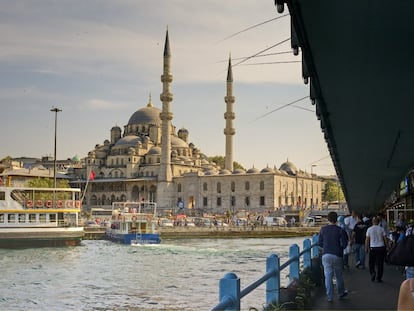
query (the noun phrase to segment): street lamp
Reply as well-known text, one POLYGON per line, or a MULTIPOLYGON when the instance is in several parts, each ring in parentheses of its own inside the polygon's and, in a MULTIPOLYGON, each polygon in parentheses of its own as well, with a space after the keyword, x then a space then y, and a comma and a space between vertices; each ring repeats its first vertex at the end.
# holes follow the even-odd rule
MULTIPOLYGON (((54 169, 53 173, 54 179, 54 183, 53 187, 56 188, 56 156, 57 134, 57 113, 62 111, 62 110, 56 107, 55 107, 50 110, 50 111, 55 113, 55 117, 54 132, 54 169)), ((55 195, 55 191, 54 194, 54 201, 56 200, 55 195)))
POLYGON ((311 166, 311 179, 312 177, 311 188, 312 193, 311 198, 311 209, 315 208, 314 207, 314 194, 313 179, 313 168, 317 166, 318 165, 314 164, 312 165, 311 166))

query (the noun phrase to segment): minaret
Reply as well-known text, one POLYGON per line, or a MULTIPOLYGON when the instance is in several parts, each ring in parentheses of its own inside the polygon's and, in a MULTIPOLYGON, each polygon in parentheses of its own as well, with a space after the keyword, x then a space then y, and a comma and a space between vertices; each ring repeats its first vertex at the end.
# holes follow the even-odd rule
POLYGON ((170 87, 173 78, 170 72, 171 55, 169 42, 168 29, 167 29, 165 42, 163 60, 164 58, 163 73, 161 77, 161 81, 163 85, 163 92, 159 95, 162 102, 162 112, 160 113, 161 125, 161 158, 158 178, 157 195, 157 202, 159 207, 170 207, 171 202, 170 198, 171 194, 172 177, 171 160, 171 122, 173 115, 170 109, 170 105, 173 99, 173 96, 171 92, 170 87))
POLYGON ((235 118, 235 114, 233 110, 235 99, 233 95, 233 78, 231 62, 231 56, 229 56, 228 70, 227 75, 227 94, 224 99, 226 103, 226 111, 224 114, 224 118, 226 121, 226 126, 224 130, 224 133, 226 137, 225 154, 225 169, 230 170, 228 171, 233 171, 233 136, 236 132, 234 127, 233 121, 235 118))

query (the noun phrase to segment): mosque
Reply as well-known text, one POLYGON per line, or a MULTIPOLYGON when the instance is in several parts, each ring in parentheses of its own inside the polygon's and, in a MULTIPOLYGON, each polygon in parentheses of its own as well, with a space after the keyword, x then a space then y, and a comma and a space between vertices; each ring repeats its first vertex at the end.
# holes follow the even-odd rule
POLYGON ((163 57, 162 92, 160 96, 162 109, 155 107, 150 96, 147 105, 133 113, 123 130, 117 125, 110 130, 110 140, 106 140, 88 153, 83 167, 74 172, 78 180, 82 180, 81 186, 85 189, 84 205, 91 207, 109 207, 113 202, 128 201, 155 201, 159 211, 176 212, 180 210, 192 215, 235 213, 243 210, 251 213, 270 212, 287 209, 304 210, 321 204, 323 181, 316 176, 297 169, 294 164, 288 161, 282 164, 279 169, 267 167, 261 170, 253 168, 247 170, 233 169, 233 139, 236 132, 234 125, 235 114, 234 110, 233 81, 231 61, 229 57, 227 76, 227 93, 225 97, 226 110, 224 114, 225 124, 224 132, 225 138, 225 167, 220 167, 215 163, 210 161, 193 143, 189 142, 189 131, 183 127, 178 130, 172 123, 173 117, 171 106, 173 95, 171 91, 172 76, 170 63, 171 57, 169 38, 167 29, 163 57))

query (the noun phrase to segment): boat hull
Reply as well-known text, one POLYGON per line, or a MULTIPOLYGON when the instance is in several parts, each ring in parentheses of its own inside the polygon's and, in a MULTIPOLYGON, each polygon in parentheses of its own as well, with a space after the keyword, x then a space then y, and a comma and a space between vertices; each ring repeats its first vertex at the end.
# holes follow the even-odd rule
POLYGON ((130 245, 132 241, 138 240, 140 242, 137 244, 160 244, 161 241, 159 233, 144 233, 137 237, 138 236, 134 233, 126 234, 116 233, 109 231, 106 234, 107 238, 112 241, 124 244, 126 244, 130 245))
POLYGON ((44 247, 75 246, 80 245, 84 235, 83 227, 73 227, 69 228, 2 228, 0 231, 0 248, 29 248, 44 247))

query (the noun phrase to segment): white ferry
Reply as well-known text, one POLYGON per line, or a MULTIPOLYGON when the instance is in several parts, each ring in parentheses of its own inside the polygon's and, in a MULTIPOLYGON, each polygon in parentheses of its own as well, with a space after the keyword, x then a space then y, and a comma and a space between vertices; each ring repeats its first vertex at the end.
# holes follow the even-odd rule
POLYGON ((72 246, 80 244, 84 234, 84 232, 80 217, 81 208, 80 193, 80 189, 74 188, 40 188, 18 187, 8 187, 2 186, 0 189, 0 248, 18 248, 52 246, 72 246))
POLYGON ((107 237, 111 240, 125 244, 131 245, 154 244, 158 244, 161 242, 160 235, 157 231, 155 222, 156 216, 156 203, 144 201, 142 202, 114 202, 112 205, 112 215, 111 224, 106 233, 107 237))

